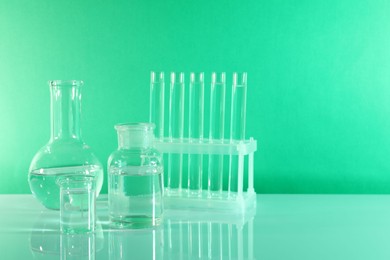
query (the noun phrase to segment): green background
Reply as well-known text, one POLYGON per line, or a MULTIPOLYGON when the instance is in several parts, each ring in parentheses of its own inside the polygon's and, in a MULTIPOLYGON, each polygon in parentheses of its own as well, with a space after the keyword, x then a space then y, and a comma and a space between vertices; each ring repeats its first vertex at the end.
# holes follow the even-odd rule
POLYGON ((390 139, 389 135, 390 119, 390 1, 368 1, 337 0, 325 1, 222 1, 143 1, 57 1, 1 0, 0 5, 0 193, 29 193, 27 174, 30 161, 39 148, 47 142, 50 136, 48 79, 84 79, 82 126, 84 140, 92 147, 104 165, 110 153, 116 149, 116 134, 112 125, 121 122, 148 121, 149 70, 178 71, 226 71, 229 78, 232 71, 248 71, 247 136, 253 136, 259 144, 255 157, 255 188, 258 193, 390 193, 390 139))

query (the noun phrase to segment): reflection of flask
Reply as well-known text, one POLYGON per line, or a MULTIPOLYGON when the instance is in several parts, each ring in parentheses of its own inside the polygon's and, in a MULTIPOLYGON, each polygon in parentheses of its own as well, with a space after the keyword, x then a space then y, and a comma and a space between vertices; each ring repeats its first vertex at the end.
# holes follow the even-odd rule
POLYGON ((96 177, 96 191, 99 195, 103 181, 103 170, 101 164, 81 138, 80 120, 81 104, 81 91, 82 81, 71 80, 73 81, 49 81, 51 96, 51 137, 49 143, 39 150, 32 160, 29 171, 29 180, 30 188, 35 197, 46 207, 50 209, 59 209, 59 188, 56 184, 57 178, 62 175, 79 174, 92 175, 96 177))
POLYGON ((162 192, 163 194, 162 179, 163 165, 160 153, 154 147, 154 133, 153 135, 154 124, 139 123, 133 124, 120 124, 115 126, 118 134, 118 149, 111 154, 108 160, 108 187, 109 213, 111 222, 115 225, 133 227, 133 228, 158 225, 161 221, 163 206, 162 192))

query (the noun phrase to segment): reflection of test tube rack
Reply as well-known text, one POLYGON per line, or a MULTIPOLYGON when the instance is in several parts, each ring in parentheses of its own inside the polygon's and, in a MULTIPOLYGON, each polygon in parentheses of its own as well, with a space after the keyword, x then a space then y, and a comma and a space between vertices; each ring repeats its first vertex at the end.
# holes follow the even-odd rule
POLYGON ((150 102, 150 122, 156 123, 156 146, 164 155, 164 186, 165 208, 172 208, 215 209, 227 212, 241 212, 256 206, 256 194, 254 190, 254 153, 257 149, 257 142, 252 138, 245 140, 245 130, 247 73, 233 73, 232 89, 230 97, 230 132, 225 131, 225 116, 225 112, 229 107, 225 105, 226 95, 226 78, 225 73, 212 73, 209 88, 205 84, 203 73, 191 73, 188 87, 186 87, 184 73, 171 73, 169 88, 165 88, 164 72, 157 73, 151 72, 150 102), (208 121, 208 132, 205 131, 206 125, 208 121), (204 103, 209 97, 210 103, 204 103), (224 138, 227 133, 230 138, 224 138))
POLYGON ((254 236, 253 232, 255 212, 253 210, 240 217, 210 212, 206 213, 202 212, 198 214, 191 212, 191 215, 185 212, 182 216, 178 211, 172 211, 167 214, 164 226, 164 259, 230 259, 241 260, 246 259, 250 260, 254 259, 254 250, 253 246, 254 236))
POLYGON ((221 213, 194 211, 189 212, 177 210, 167 211, 164 217, 163 225, 158 227, 143 229, 111 230, 108 235, 108 255, 110 260, 123 259, 178 259, 213 259, 242 260, 246 259, 250 260, 254 260, 254 228, 255 208, 240 216, 221 213))

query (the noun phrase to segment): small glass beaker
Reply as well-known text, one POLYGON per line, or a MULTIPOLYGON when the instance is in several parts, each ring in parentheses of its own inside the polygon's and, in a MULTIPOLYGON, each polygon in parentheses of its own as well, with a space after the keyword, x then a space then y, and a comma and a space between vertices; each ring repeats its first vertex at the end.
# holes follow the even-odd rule
POLYGON ((108 160, 108 195, 110 222, 117 227, 141 228, 159 225, 161 223, 163 210, 163 167, 161 154, 154 147, 154 124, 144 123, 120 124, 115 126, 118 136, 118 149, 111 154, 108 160))
POLYGON ((95 230, 96 220, 96 189, 95 178, 91 176, 77 175, 71 175, 67 176, 64 176, 58 179, 57 183, 60 187, 60 226, 61 232, 69 234, 75 234, 92 232, 95 230))

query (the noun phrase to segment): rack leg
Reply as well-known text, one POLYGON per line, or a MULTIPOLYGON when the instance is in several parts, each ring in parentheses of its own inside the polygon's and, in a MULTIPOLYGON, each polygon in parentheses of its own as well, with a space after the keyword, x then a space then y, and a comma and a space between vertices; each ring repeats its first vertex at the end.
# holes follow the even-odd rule
POLYGON ((238 157, 238 185, 237 189, 238 193, 238 197, 242 197, 243 191, 243 184, 244 166, 244 156, 240 154, 238 157))
POLYGON ((254 191, 254 153, 250 153, 249 155, 248 166, 248 193, 253 193, 254 191))

